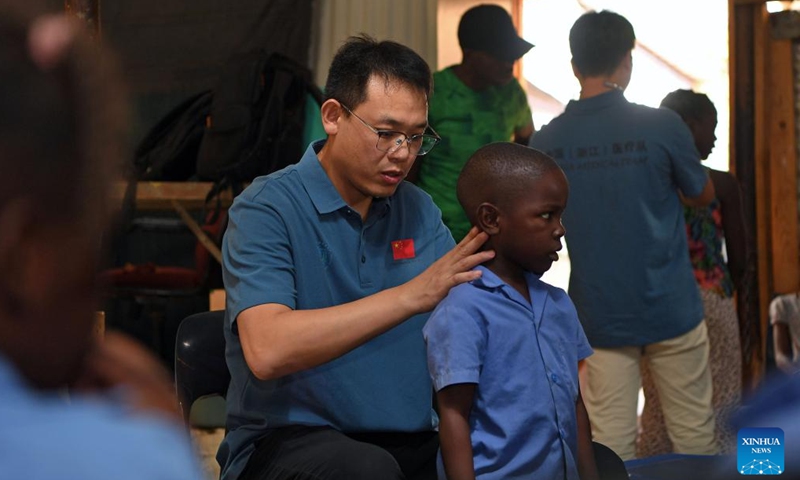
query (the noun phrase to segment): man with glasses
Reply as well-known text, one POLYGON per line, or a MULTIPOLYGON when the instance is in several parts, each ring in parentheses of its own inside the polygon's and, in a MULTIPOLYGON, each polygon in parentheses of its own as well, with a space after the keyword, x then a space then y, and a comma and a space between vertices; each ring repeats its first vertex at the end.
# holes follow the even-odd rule
POLYGON ((417 156, 427 154, 439 140, 426 121, 432 75, 425 61, 406 46, 354 36, 339 49, 330 68, 320 117, 328 139, 312 144, 297 164, 255 181, 234 201, 223 245, 223 269, 227 295, 226 322, 227 362, 233 378, 228 393, 228 432, 218 454, 223 479, 434 479, 438 442, 421 330, 429 311, 456 285, 479 277, 471 268, 493 256, 492 252, 475 253, 488 237, 474 230, 456 245, 429 196, 404 180, 417 156))
POLYGON ((514 63, 532 48, 531 44, 518 36, 509 13, 500 5, 482 4, 467 10, 459 21, 458 38, 462 53, 461 64, 448 67, 434 74, 435 94, 430 103, 430 123, 443 137, 441 144, 427 157, 420 161, 410 177, 431 196, 442 211, 443 219, 455 238, 462 238, 469 230, 471 225, 456 197, 456 182, 463 165, 477 149, 492 142, 511 141, 526 145, 534 130, 531 112, 525 92, 514 76, 514 63))

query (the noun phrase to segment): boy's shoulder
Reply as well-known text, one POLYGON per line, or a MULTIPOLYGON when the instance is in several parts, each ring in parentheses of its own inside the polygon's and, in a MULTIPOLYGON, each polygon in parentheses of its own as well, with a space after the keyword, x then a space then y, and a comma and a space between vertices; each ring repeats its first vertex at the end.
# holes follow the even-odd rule
POLYGON ((452 287, 446 296, 441 300, 437 306, 457 306, 466 307, 475 304, 477 299, 476 295, 480 289, 475 285, 474 281, 470 281, 452 287))
POLYGON ((550 295, 555 297, 560 298, 564 297, 571 302, 570 298, 565 290, 559 287, 544 281, 539 278, 535 278, 535 285, 537 285, 541 288, 547 291, 550 295))

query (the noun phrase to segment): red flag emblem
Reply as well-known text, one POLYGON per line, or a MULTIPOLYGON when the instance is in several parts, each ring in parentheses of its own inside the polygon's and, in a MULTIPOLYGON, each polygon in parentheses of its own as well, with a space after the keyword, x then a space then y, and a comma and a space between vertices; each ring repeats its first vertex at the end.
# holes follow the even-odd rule
POLYGON ((415 257, 414 240, 412 239, 404 239, 402 240, 396 240, 391 243, 392 251, 394 260, 410 259, 415 257))

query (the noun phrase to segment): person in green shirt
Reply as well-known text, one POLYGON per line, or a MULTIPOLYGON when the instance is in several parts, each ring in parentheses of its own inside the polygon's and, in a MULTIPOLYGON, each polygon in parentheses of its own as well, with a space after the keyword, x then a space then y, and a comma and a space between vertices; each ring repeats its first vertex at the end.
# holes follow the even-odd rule
POLYGON ((458 38, 462 53, 462 62, 434 73, 434 92, 429 102, 429 124, 443 139, 423 160, 419 158, 408 178, 429 193, 442 212, 443 221, 456 239, 464 238, 471 226, 456 197, 456 181, 465 162, 480 147, 496 141, 512 141, 526 145, 534 130, 531 112, 525 92, 513 74, 514 62, 534 46, 518 36, 510 16, 505 9, 497 5, 484 4, 468 9, 461 18, 458 29, 458 38))

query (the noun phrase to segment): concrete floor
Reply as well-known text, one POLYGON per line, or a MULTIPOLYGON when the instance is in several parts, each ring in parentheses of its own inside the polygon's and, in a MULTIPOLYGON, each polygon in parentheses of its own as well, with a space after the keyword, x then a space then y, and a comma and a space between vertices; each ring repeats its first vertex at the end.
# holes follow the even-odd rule
POLYGON ((206 471, 208 480, 219 480, 220 468, 215 458, 218 447, 224 436, 224 428, 208 429, 192 428, 191 435, 204 469, 206 471))

